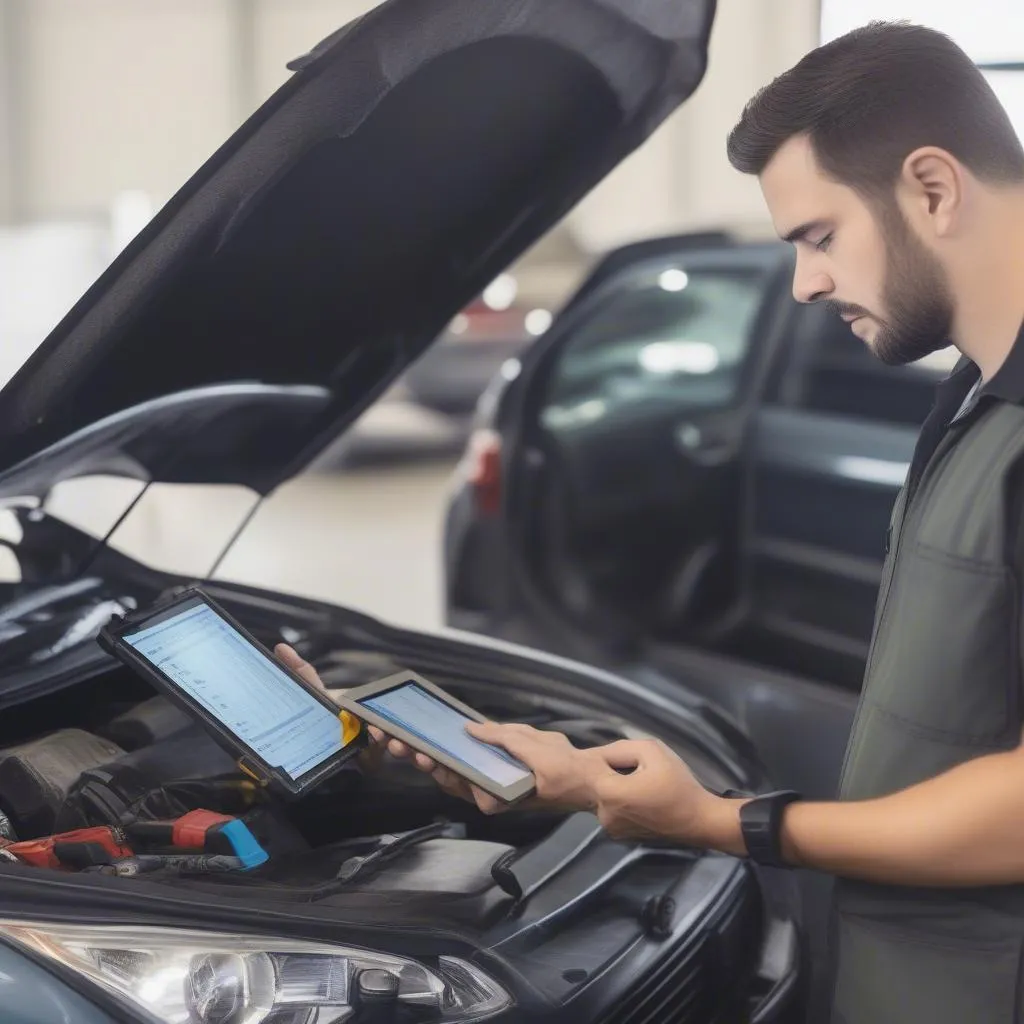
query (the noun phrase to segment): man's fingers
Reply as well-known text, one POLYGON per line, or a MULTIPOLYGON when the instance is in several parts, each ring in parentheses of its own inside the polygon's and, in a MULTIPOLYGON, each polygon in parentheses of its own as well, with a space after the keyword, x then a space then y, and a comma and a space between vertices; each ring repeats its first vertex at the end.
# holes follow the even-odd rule
POLYGON ((630 740, 620 740, 600 747, 594 748, 594 752, 600 756, 610 768, 620 772, 630 772, 640 767, 643 763, 645 750, 642 741, 630 740))
POLYGON ((275 654, 287 667, 298 674, 309 684, 326 693, 327 690, 314 667, 289 645, 285 644, 280 644, 275 647, 275 654))
POLYGON ((501 747, 509 753, 527 763, 530 752, 535 750, 537 741, 536 731, 528 727, 511 724, 502 724, 490 722, 481 723, 471 722, 466 725, 466 731, 472 736, 482 742, 501 747))
POLYGON ((408 758, 411 752, 410 748, 405 744, 398 740, 394 739, 388 739, 387 744, 388 752, 394 757, 400 759, 408 758))
POLYGON ((436 766, 431 773, 436 784, 445 792, 460 799, 473 802, 473 795, 466 781, 450 770, 442 766, 436 766))
POLYGON ((379 734, 386 743, 388 752, 397 759, 412 760, 415 767, 423 771, 432 772, 436 766, 435 762, 428 756, 415 751, 404 743, 396 739, 389 739, 383 734, 379 734))
POLYGON ((479 810, 483 813, 489 815, 497 814, 506 809, 508 805, 502 801, 472 785, 469 788, 473 798, 479 810))

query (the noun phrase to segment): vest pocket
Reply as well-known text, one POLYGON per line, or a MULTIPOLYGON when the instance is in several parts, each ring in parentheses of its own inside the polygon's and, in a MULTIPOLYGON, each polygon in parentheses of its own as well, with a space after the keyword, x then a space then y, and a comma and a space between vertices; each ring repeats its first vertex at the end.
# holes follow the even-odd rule
POLYGON ((1013 723, 1020 680, 1016 588, 1010 573, 1000 566, 971 562, 919 544, 903 549, 877 638, 864 695, 870 706, 902 723, 908 731, 958 742, 975 741, 995 743, 1006 738, 1013 723))
POLYGON ((970 940, 924 928, 918 930, 841 913, 838 924, 838 966, 835 983, 832 1024, 1011 1024, 1022 1020, 1018 998, 1022 945, 1020 935, 970 940))

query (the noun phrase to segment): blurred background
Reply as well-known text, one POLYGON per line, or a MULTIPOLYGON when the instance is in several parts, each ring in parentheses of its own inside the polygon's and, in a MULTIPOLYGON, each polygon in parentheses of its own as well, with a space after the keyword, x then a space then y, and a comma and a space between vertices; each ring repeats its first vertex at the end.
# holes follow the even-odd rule
MULTIPOLYGON (((222 576, 355 605, 395 623, 434 628, 441 624, 440 531, 443 508, 477 399, 489 380, 547 329, 553 314, 601 254, 626 242, 677 232, 722 228, 751 239, 771 234, 756 183, 730 170, 724 140, 750 95, 820 42, 877 17, 904 17, 948 31, 982 65, 1016 123, 1024 130, 1024 7, 1019 0, 939 4, 922 0, 719 0, 708 73, 696 97, 529 253, 491 284, 377 406, 306 475, 270 498, 219 572, 222 576)), ((365 0, 0 0, 0 384, 9 378, 107 264, 235 128, 289 76, 285 64, 373 5, 365 0)), ((160 567, 201 570, 218 520, 234 523, 241 497, 226 490, 152 488, 144 514, 134 516, 115 545, 160 567)), ((52 500, 62 516, 96 531, 124 501, 117 480, 86 480, 64 485, 52 500)))

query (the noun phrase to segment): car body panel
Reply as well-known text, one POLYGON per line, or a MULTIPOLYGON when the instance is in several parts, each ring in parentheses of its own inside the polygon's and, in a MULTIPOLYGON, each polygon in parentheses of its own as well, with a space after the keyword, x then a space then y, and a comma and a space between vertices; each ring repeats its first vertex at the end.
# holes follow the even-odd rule
POLYGON ((0 1003, 4 1024, 117 1024, 121 1018, 112 1016, 49 971, 10 946, 0 943, 0 1003))

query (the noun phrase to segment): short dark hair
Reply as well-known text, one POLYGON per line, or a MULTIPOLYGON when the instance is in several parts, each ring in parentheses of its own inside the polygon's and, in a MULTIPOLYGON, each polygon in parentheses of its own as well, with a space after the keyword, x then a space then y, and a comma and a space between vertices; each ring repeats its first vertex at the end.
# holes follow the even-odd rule
POLYGON ((728 159, 742 173, 760 175, 782 145, 794 136, 807 135, 822 171, 870 198, 889 198, 907 156, 922 145, 945 149, 982 181, 997 184, 1024 183, 1024 150, 1008 116, 980 69, 949 37, 935 30, 905 22, 874 21, 815 49, 751 98, 728 139, 728 159))

